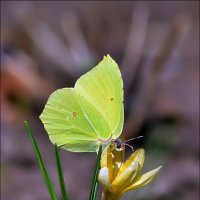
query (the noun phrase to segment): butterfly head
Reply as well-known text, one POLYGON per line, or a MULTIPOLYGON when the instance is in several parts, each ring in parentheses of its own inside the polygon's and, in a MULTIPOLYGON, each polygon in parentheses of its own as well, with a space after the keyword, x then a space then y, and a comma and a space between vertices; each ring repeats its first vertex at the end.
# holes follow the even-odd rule
POLYGON ((133 140, 144 137, 142 136, 137 136, 139 137, 132 138, 128 140, 124 141, 119 138, 112 140, 112 144, 114 144, 115 149, 118 151, 122 151, 126 148, 124 147, 127 146, 131 148, 133 152, 134 150, 134 148, 130 145, 126 143, 129 141, 133 140))
POLYGON ((125 143, 119 138, 115 139, 111 142, 114 144, 114 145, 117 151, 121 151, 124 150, 125 146, 125 143))

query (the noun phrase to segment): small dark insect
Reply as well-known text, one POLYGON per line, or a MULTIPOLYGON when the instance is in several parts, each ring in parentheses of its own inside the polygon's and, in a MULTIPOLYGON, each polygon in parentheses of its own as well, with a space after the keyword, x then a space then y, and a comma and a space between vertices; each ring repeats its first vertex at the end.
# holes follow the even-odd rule
POLYGON ((118 139, 114 140, 115 145, 116 143, 116 148, 119 149, 124 148, 124 143, 121 139, 117 138, 118 139))
POLYGON ((129 146, 132 150, 134 150, 132 146, 126 143, 126 142, 137 139, 142 137, 144 136, 137 136, 139 137, 132 138, 123 142, 122 140, 118 138, 112 141, 115 143, 116 147, 117 150, 121 150, 124 149, 125 146, 129 146))
POLYGON ((113 101, 114 99, 115 98, 110 98, 110 101, 113 101))
POLYGON ((73 117, 76 117, 77 116, 77 112, 73 112, 73 117))

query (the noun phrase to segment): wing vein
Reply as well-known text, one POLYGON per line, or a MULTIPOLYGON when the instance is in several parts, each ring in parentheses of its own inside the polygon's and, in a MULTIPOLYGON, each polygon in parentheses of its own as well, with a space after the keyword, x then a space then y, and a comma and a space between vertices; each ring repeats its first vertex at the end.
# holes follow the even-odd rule
MULTIPOLYGON (((77 99, 76 100, 80 107, 86 120, 87 120, 89 124, 95 132, 99 138, 99 136, 100 136, 97 130, 96 130, 88 116, 84 110, 82 106, 77 99)), ((76 97, 75 96, 75 98, 76 98, 76 97)))

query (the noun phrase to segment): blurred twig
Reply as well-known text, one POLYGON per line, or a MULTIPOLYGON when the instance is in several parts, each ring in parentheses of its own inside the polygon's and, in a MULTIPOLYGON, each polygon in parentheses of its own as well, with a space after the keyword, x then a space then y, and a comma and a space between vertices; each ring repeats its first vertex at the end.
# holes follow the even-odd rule
POLYGON ((125 51, 124 57, 122 63, 122 72, 124 80, 125 80, 124 85, 125 94, 126 96, 131 86, 131 82, 134 80, 138 66, 139 61, 140 61, 143 50, 148 25, 149 17, 149 12, 147 8, 141 7, 137 7, 134 11, 132 15, 132 18, 131 25, 128 37, 127 44, 125 51))
POLYGON ((80 66, 82 71, 83 71, 83 67, 84 67, 91 62, 92 58, 92 56, 87 44, 86 40, 81 29, 80 23, 77 17, 74 13, 69 13, 63 17, 61 21, 61 28, 64 36, 69 46, 69 50, 71 53, 71 55, 79 68, 80 66))
POLYGON ((157 80, 166 62, 174 49, 178 44, 183 35, 185 35, 186 32, 188 28, 188 20, 179 18, 177 18, 171 26, 168 33, 167 33, 166 37, 161 45, 159 50, 157 54, 148 68, 146 68, 146 72, 143 77, 141 81, 141 85, 138 91, 139 91, 136 98, 132 103, 131 108, 131 113, 128 117, 126 121, 124 129, 124 133, 127 137, 127 138, 131 137, 136 134, 139 129, 141 126, 146 116, 150 106, 156 87, 157 80))
POLYGON ((58 66, 63 70, 69 75, 72 77, 77 76, 75 75, 79 74, 79 70, 74 60, 71 55, 69 48, 64 43, 61 39, 47 24, 41 22, 36 26, 32 26, 24 25, 24 27, 26 31, 33 41, 34 44, 36 49, 44 56, 46 60, 48 60, 58 66))

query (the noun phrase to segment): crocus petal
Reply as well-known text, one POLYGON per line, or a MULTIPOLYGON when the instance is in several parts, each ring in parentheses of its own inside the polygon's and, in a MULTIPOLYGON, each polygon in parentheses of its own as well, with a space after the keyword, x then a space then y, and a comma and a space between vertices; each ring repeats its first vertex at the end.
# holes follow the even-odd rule
POLYGON ((118 175, 117 176, 112 183, 112 187, 113 191, 117 192, 121 191, 125 188, 128 187, 133 180, 136 176, 139 170, 139 163, 137 162, 132 162, 131 165, 130 165, 122 172, 118 175))
POLYGON ((113 166, 111 167, 113 167, 112 174, 112 178, 110 179, 111 183, 117 175, 117 174, 119 171, 119 170, 123 163, 124 154, 125 150, 124 149, 120 150, 116 150, 116 148, 111 148, 111 152, 113 156, 112 159, 113 166))
POLYGON ((110 151, 110 148, 106 147, 103 151, 101 157, 101 168, 107 167, 108 169, 110 165, 111 166, 112 166, 112 162, 111 164, 112 160, 112 155, 110 151))
POLYGON ((115 172, 116 171, 115 168, 119 169, 118 168, 117 165, 114 161, 114 159, 115 155, 111 152, 111 150, 110 146, 109 146, 105 148, 101 156, 101 168, 107 167, 108 169, 109 178, 110 182, 112 182, 116 175, 115 172))
POLYGON ((130 186, 126 188, 123 192, 123 193, 133 189, 138 189, 145 186, 146 185, 152 181, 153 181, 153 180, 156 176, 161 168, 161 166, 153 170, 146 173, 140 177, 139 177, 137 181, 135 182, 130 186))
POLYGON ((134 161, 137 161, 139 163, 140 169, 141 170, 144 164, 145 157, 145 153, 144 149, 139 149, 135 152, 135 156, 134 161))
POLYGON ((144 149, 139 149, 133 153, 126 161, 122 166, 120 169, 118 174, 119 174, 125 170, 128 166, 132 164, 132 162, 137 161, 139 163, 140 171, 142 167, 143 167, 145 155, 143 154, 145 154, 144 149))
MULTIPOLYGON (((115 143, 114 148, 112 148, 112 142, 110 146, 111 152, 111 154, 112 152, 114 156, 113 161, 115 163, 117 163, 119 169, 121 167, 123 162, 124 162, 125 146, 119 150, 119 149, 116 148, 116 144, 115 143)), ((123 143, 125 141, 125 137, 121 135, 119 138, 123 143)))
POLYGON ((143 149, 140 149, 134 152, 127 160, 123 165, 123 162, 124 151, 123 147, 122 150, 116 149, 116 145, 112 144, 109 144, 104 150, 101 157, 101 169, 99 175, 99 180, 102 184, 104 186, 103 199, 105 200, 109 199, 110 200, 116 200, 120 198, 123 193, 133 189, 137 189, 142 187, 146 185, 152 181, 158 173, 161 167, 159 167, 141 176, 140 173, 141 169, 143 166, 144 162, 145 154, 143 149))
POLYGON ((109 190, 111 190, 111 184, 109 178, 109 172, 107 167, 103 167, 105 168, 100 169, 99 176, 99 178, 98 178, 102 185, 109 190))

